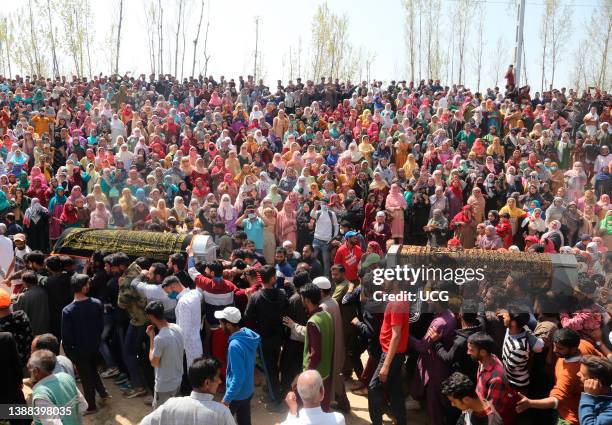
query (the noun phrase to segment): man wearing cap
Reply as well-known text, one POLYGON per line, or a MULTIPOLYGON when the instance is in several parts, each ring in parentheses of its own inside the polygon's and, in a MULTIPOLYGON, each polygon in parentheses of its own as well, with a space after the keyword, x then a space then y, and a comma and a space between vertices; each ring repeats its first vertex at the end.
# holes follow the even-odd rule
POLYGON ((344 244, 339 247, 334 258, 334 264, 338 264, 343 266, 345 270, 345 275, 346 279, 354 283, 358 283, 359 279, 358 267, 362 256, 362 250, 358 242, 358 232, 351 230, 346 233, 344 244))
MULTIPOLYGON (((341 375, 345 359, 345 350, 342 317, 338 303, 331 296, 331 290, 332 286, 329 279, 322 276, 313 280, 313 283, 321 290, 321 298, 320 307, 331 315, 334 331, 333 343, 334 349, 332 367, 332 384, 333 392, 330 396, 330 402, 336 400, 338 405, 338 409, 344 412, 350 412, 350 404, 346 396, 346 392, 344 386, 344 379, 341 375)), ((340 265, 336 265, 332 267, 332 275, 337 275, 340 265)))
POLYGON ((220 326, 229 337, 229 341, 227 357, 226 390, 222 403, 230 408, 230 410, 235 416, 238 425, 251 425, 251 417, 250 403, 254 390, 254 371, 256 354, 260 345, 260 336, 249 328, 241 328, 239 324, 242 318, 239 310, 235 307, 228 307, 213 314, 219 322, 220 326))

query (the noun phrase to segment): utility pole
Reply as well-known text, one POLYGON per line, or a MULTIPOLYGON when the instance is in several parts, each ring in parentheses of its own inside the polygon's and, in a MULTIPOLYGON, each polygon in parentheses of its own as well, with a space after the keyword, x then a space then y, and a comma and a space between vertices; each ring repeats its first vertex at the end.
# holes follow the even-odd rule
POLYGON ((256 17, 255 18, 256 29, 255 40, 255 47, 254 62, 254 66, 253 77, 255 85, 257 85, 257 68, 258 48, 258 34, 259 20, 259 16, 258 16, 256 17))
POLYGON ((515 64, 514 68, 515 76, 515 85, 518 89, 520 87, 521 67, 524 54, 523 53, 523 34, 525 11, 525 0, 519 0, 517 12, 516 44, 515 46, 514 59, 515 64))

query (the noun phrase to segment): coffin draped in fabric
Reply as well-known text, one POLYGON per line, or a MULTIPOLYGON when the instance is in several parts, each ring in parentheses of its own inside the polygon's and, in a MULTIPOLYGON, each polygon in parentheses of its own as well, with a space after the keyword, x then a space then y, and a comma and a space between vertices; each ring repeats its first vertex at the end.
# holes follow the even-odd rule
POLYGON ((90 257, 94 251, 123 252, 132 258, 143 257, 166 262, 169 255, 179 252, 185 252, 192 242, 193 234, 178 234, 143 231, 86 229, 67 229, 58 240, 53 250, 54 255, 66 255, 82 257, 90 257))

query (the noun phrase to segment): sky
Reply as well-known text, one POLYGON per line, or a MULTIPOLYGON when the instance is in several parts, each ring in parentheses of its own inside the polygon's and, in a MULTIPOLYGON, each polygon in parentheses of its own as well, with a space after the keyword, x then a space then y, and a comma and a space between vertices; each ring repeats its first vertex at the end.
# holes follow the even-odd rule
MULTIPOLYGON (((289 78, 289 49, 295 53, 302 45, 301 75, 307 79, 309 73, 305 70, 311 41, 312 17, 320 0, 207 0, 197 54, 196 75, 203 70, 204 29, 209 18, 210 22, 208 47, 210 57, 208 73, 229 78, 252 74, 255 48, 255 16, 259 17, 259 43, 265 78, 269 82, 289 78)), ((370 77, 385 81, 409 79, 405 40, 405 15, 402 0, 328 0, 328 5, 333 12, 348 17, 350 42, 357 48, 374 55, 370 77)), ((482 87, 494 86, 495 80, 494 64, 500 59, 504 62, 498 84, 503 85, 503 73, 512 59, 515 38, 516 10, 512 0, 477 0, 485 9, 485 47, 481 71, 482 87), (504 39, 504 48, 498 52, 494 50, 500 36, 504 39)), ((119 72, 150 73, 150 67, 144 15, 144 0, 125 0, 119 72)), ((544 0, 527 0, 524 35, 528 83, 539 89, 541 77, 541 44, 539 34, 544 0)), ((584 24, 598 4, 597 0, 565 0, 571 5, 574 34, 563 50, 568 53, 558 68, 555 86, 570 86, 573 67, 571 59, 578 42, 584 35, 584 24)), ((93 68, 98 73, 111 71, 108 55, 103 48, 103 41, 117 15, 118 0, 92 0, 96 42, 93 68)), ((185 77, 190 73, 193 56, 192 41, 195 35, 200 8, 199 0, 191 0, 191 7, 188 11, 187 42, 184 70, 185 77)), ((174 51, 177 0, 162 0, 166 17, 164 51, 168 53, 169 41, 174 51)), ((476 45, 477 22, 474 18, 470 23, 471 36, 468 40, 468 56, 466 86, 476 87, 476 75, 472 50, 476 45)), ((455 6, 455 0, 441 0, 440 22, 436 29, 446 44, 450 35, 448 11, 455 6)), ((62 70, 68 74, 71 70, 69 60, 62 60, 62 70)), ((15 11, 20 2, 16 2, 1 11, 15 11)), ((442 82, 451 83, 449 74, 443 70, 442 82)), ((365 69, 360 77, 365 79, 365 69)), ((424 68, 422 78, 426 77, 424 68)))

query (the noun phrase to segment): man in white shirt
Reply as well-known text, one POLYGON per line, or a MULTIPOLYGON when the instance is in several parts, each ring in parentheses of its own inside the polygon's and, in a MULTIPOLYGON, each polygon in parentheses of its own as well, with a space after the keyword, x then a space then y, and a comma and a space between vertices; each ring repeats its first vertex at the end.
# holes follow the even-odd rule
POLYGON ((194 388, 189 397, 175 397, 171 398, 141 421, 139 425, 198 425, 202 424, 211 425, 237 425, 229 409, 222 404, 213 400, 218 388, 222 381, 219 375, 220 364, 215 358, 197 358, 189 368, 189 380, 194 388))
POLYGON ((176 323, 182 330, 184 337, 184 344, 187 367, 191 365, 195 359, 201 357, 203 353, 202 341, 200 336, 201 322, 201 312, 202 294, 200 290, 196 289, 192 290, 183 286, 178 278, 174 276, 170 276, 165 278, 161 286, 171 299, 177 300, 177 304, 175 309, 176 323))
POLYGON ((13 242, 7 237, 5 235, 7 231, 7 227, 4 223, 0 223, 0 276, 5 277, 14 259, 14 255, 13 242))
POLYGON ((322 254, 324 271, 324 275, 329 275, 331 265, 330 242, 338 233, 339 227, 336 215, 334 211, 328 209, 327 204, 316 201, 315 207, 311 212, 311 226, 314 227, 314 234, 313 245, 315 258, 322 254))
POLYGON ((287 418, 281 425, 344 425, 345 421, 344 416, 338 412, 326 413, 321 410, 321 403, 324 397, 324 390, 322 378, 318 371, 314 370, 307 370, 299 375, 297 382, 297 388, 299 395, 303 402, 303 407, 299 412, 295 393, 289 392, 285 400, 289 408, 289 412, 287 418))

